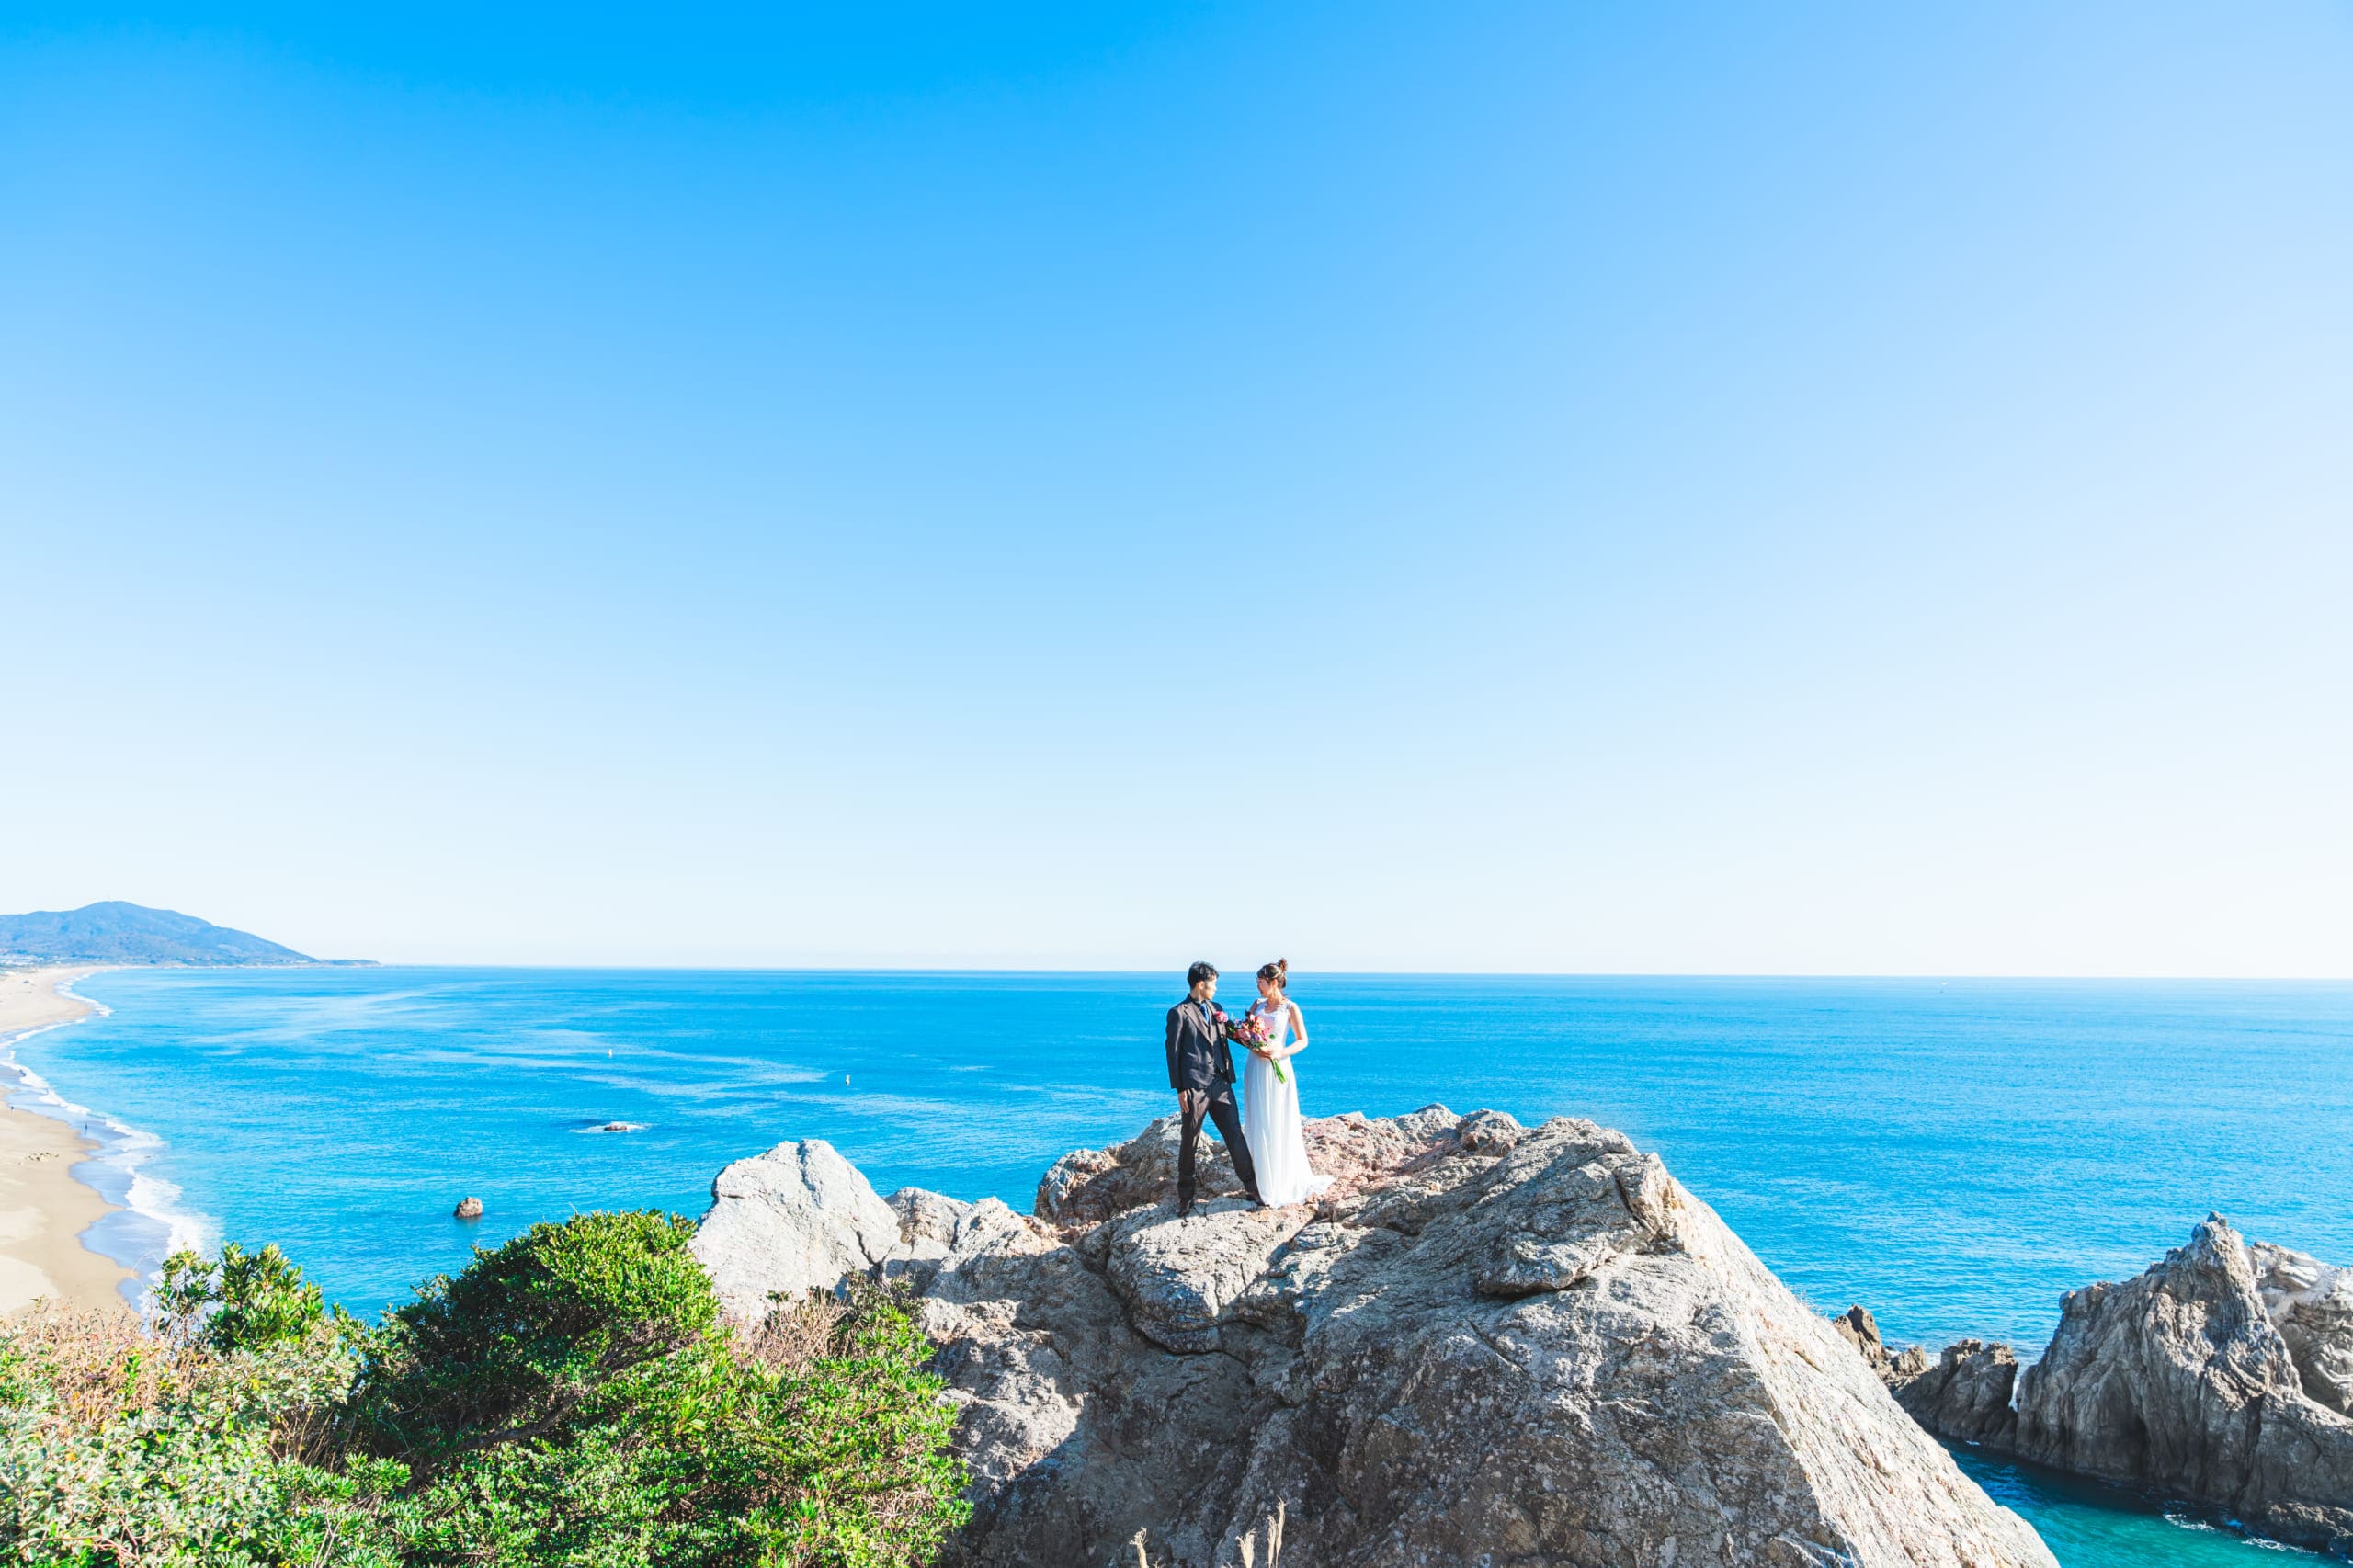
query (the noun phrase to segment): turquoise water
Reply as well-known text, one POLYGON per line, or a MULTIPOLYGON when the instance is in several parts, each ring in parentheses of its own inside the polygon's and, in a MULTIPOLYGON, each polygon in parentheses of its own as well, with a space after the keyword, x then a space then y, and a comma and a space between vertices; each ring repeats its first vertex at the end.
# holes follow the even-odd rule
MULTIPOLYGON (((906 1182, 1027 1208, 1039 1173, 1062 1151, 1119 1140, 1166 1108, 1158 1026, 1176 986, 1165 976, 309 969, 104 972, 80 988, 110 1014, 22 1041, 17 1055, 112 1140, 88 1177, 135 1203, 97 1239, 122 1257, 152 1265, 170 1233, 281 1242, 338 1301, 368 1312, 533 1221, 599 1206, 654 1205, 699 1214, 719 1165, 785 1138, 826 1137, 887 1190, 906 1182), (477 1224, 449 1217, 465 1194, 486 1203, 477 1224), (644 1125, 627 1134, 585 1131, 613 1119, 644 1125)), ((2353 1257, 2353 985, 1304 976, 1296 988, 1315 1043, 1300 1062, 1306 1111, 1392 1113, 1428 1104, 1594 1117, 1654 1149, 1794 1288, 1824 1311, 1863 1301, 1897 1343, 1980 1335, 2040 1348, 2064 1289, 2140 1270, 2215 1207, 2252 1233, 2341 1261, 2353 1257)), ((2008 1469, 1986 1472, 2074 1568, 2247 1556, 2261 1548, 2008 1469)))
POLYGON ((2198 1517, 2194 1512, 2119 1488, 1977 1454, 1964 1447, 1949 1445, 1961 1465, 1992 1497, 2030 1520, 2060 1562, 2069 1568, 2124 1568, 2128 1564, 2169 1564, 2183 1568, 2322 1568, 2320 1555, 2241 1537, 2219 1524, 2198 1517))

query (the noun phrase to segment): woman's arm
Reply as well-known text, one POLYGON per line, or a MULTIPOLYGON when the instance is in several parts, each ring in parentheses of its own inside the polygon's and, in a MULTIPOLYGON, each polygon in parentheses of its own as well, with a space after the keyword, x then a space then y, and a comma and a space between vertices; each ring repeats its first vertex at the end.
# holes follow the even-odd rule
POLYGON ((1294 1055, 1307 1048, 1309 1043, 1302 1014, 1297 1004, 1286 1002, 1294 1038, 1290 1045, 1282 1054, 1287 1057, 1294 1055))

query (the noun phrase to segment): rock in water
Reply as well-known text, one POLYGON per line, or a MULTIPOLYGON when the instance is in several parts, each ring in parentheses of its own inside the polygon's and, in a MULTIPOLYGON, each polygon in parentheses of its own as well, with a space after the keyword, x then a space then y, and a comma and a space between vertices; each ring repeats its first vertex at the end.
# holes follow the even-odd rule
POLYGON ((2353 1420, 2345 1414, 2353 1388, 2353 1274, 2277 1246, 2245 1244, 2220 1215, 2209 1215, 2188 1241, 2134 1279, 2092 1285, 2063 1297, 2062 1321, 2040 1361, 2022 1370, 2008 1346, 1962 1339, 1935 1361, 1879 1358, 1898 1402, 1929 1430, 2067 1471, 2166 1494, 2219 1510, 2256 1533, 2353 1556, 2353 1420))
MULTIPOLYGON (((2063 1298, 2062 1321, 2042 1359, 2019 1375, 2016 1451, 2023 1457, 2080 1472, 2173 1492, 2227 1509, 2254 1529, 2296 1543, 2353 1551, 2353 1420, 2306 1394, 2304 1371, 2260 1294, 2251 1252, 2222 1216, 2211 1214, 2182 1246, 2133 1280, 2090 1285, 2063 1298)), ((2352 1346, 2330 1339, 2323 1319, 2314 1320, 2321 1346, 2306 1361, 2323 1374, 2352 1346)))
POLYGON ((1619 1133, 1563 1118, 1529 1131, 1495 1112, 1461 1119, 1437 1107, 1393 1120, 1332 1118, 1307 1126, 1316 1168, 1338 1176, 1324 1203, 1267 1211, 1213 1198, 1183 1221, 1173 1214, 1172 1117, 1120 1148, 1066 1157, 1040 1186, 1037 1217, 907 1190, 884 1202, 824 1144, 788 1144, 722 1172, 696 1248, 733 1311, 756 1313, 768 1298, 871 1268, 912 1284, 961 1413, 955 1442, 972 1470, 975 1517, 947 1559, 960 1564, 1086 1568, 1131 1561, 1142 1529, 1154 1562, 1228 1568, 1280 1508, 1284 1568, 1729 1564, 1992 1567, 2054 1562, 2030 1528, 1987 1498, 1895 1404, 1871 1369, 1774 1278, 1713 1214, 1619 1133))
POLYGON ((2018 1416, 2012 1405, 2019 1367, 2009 1346, 1966 1338, 1946 1348, 1933 1364, 1915 1347, 1891 1360, 1887 1372, 1898 1403, 1931 1432, 1943 1437, 2013 1451, 2016 1446, 2018 1416))
POLYGON ((462 1199, 453 1211, 454 1217, 462 1220, 472 1220, 480 1218, 483 1211, 483 1206, 479 1199, 469 1196, 462 1199))

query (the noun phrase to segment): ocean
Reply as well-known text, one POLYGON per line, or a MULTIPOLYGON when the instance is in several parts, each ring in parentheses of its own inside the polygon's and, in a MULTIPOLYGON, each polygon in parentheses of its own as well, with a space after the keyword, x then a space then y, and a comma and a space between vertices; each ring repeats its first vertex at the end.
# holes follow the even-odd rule
MULTIPOLYGON (((131 1208, 101 1224, 95 1244, 146 1270, 173 1244, 276 1241, 342 1304, 367 1314, 536 1221, 620 1205, 699 1214, 720 1165, 788 1138, 828 1139, 886 1192, 907 1184, 1029 1208, 1039 1175, 1062 1152, 1120 1141, 1167 1108, 1159 1021, 1182 984, 1167 975, 312 968, 104 971, 78 987, 105 1015, 21 1040, 15 1054, 33 1078, 14 1101, 80 1119, 108 1148, 78 1174, 131 1208), (483 1199, 480 1221, 450 1217, 463 1196, 483 1199)), ((2140 1271, 2216 1209, 2248 1234, 2347 1262, 2353 1244, 2353 983, 1490 977, 1301 974, 1293 983, 1313 1044, 1298 1061, 1306 1114, 1499 1108, 1530 1122, 1569 1113, 1623 1129, 1721 1213, 1793 1290, 1824 1312, 1867 1304, 1892 1343, 2007 1338, 2029 1358, 2048 1340, 2063 1290, 2140 1271)), ((2153 1501, 1961 1456, 1984 1483, 2036 1521, 2068 1568, 2253 1560, 2256 1547, 2153 1501)))

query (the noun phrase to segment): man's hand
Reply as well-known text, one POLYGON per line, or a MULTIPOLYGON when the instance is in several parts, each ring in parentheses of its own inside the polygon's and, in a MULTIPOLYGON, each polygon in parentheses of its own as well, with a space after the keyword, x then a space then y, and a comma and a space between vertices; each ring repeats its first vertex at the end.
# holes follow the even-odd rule
POLYGON ((1207 1092, 1200 1090, 1179 1090, 1178 1096, 1181 1110, 1188 1113, 1199 1112, 1205 1113, 1209 1098, 1207 1092))

